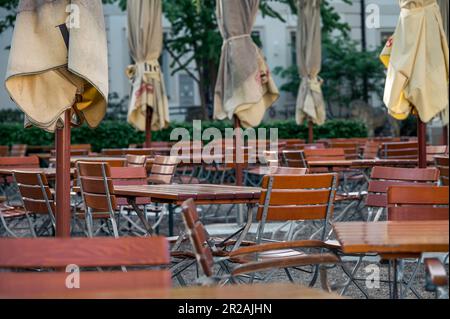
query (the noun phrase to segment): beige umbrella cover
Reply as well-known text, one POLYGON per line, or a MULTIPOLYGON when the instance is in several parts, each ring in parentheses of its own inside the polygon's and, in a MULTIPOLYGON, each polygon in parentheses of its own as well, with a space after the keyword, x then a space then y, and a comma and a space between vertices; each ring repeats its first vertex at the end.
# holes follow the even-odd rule
POLYGON ((128 118, 128 122, 140 131, 145 131, 146 127, 146 120, 147 106, 151 107, 153 111, 151 126, 151 130, 156 131, 166 128, 170 123, 168 100, 166 94, 163 77, 158 60, 162 51, 163 40, 162 17, 162 7, 161 0, 128 0, 128 34, 130 51, 136 65, 128 66, 127 73, 132 83, 132 92, 130 98, 130 102, 128 118))
POLYGON ((262 52, 253 41, 251 37, 252 28, 255 21, 259 6, 259 0, 217 0, 217 17, 220 30, 224 39, 218 77, 215 90, 214 109, 214 118, 219 120, 230 119, 235 115, 239 118, 241 125, 245 128, 258 126, 262 121, 266 111, 279 98, 279 92, 274 82, 262 52))
POLYGON ((78 125, 85 121, 90 127, 96 127, 102 120, 106 111, 108 91, 108 75, 107 44, 103 12, 101 0, 20 0, 10 53, 5 85, 10 96, 26 115, 25 126, 34 125, 51 132, 64 125, 64 112, 73 107, 73 124, 78 125), (83 100, 74 106, 76 94, 82 94, 83 100))
POLYGON ((443 123, 448 124, 448 106, 449 54, 447 38, 443 27, 441 14, 436 0, 400 0, 401 14, 395 33, 386 46, 382 53, 381 59, 388 68, 384 98, 384 101, 393 117, 400 120, 406 119, 412 111, 417 112, 421 120, 427 123, 440 114, 443 123))
POLYGON ((299 18, 297 36, 297 59, 301 81, 297 102, 296 113, 297 124, 301 125, 306 118, 312 120, 313 124, 321 125, 325 123, 326 117, 325 106, 321 87, 322 81, 318 76, 320 72, 322 60, 321 47, 321 12, 320 10, 321 0, 298 0, 298 14, 299 18))

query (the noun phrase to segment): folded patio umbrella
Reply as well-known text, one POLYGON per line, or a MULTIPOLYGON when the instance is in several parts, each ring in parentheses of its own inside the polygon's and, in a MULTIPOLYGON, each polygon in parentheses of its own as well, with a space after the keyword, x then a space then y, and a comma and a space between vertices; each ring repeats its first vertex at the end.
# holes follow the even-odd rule
POLYGON ((6 75, 6 89, 11 97, 26 116, 26 126, 33 125, 53 133, 57 127, 64 127, 64 114, 66 110, 72 110, 72 124, 79 125, 84 122, 93 127, 97 126, 105 115, 108 95, 108 77, 107 44, 101 0, 20 0, 6 75), (76 8, 69 16, 69 4, 76 8), (76 103, 76 95, 81 95, 82 99, 76 103), (71 22, 68 26, 65 21, 71 22))
POLYGON ((404 120, 413 112, 417 114, 422 122, 427 123, 439 115, 444 123, 448 124, 448 111, 449 103, 448 99, 449 63, 449 54, 447 38, 443 26, 440 10, 436 0, 400 0, 401 13, 395 33, 382 52, 381 59, 388 69, 384 97, 384 101, 391 115, 398 120, 404 120))
POLYGON ((230 119, 236 116, 244 128, 255 127, 261 123, 266 111, 279 98, 279 92, 274 82, 262 52, 253 41, 251 37, 252 28, 255 21, 259 6, 259 0, 217 0, 217 17, 220 30, 224 39, 218 77, 215 90, 214 109, 214 118, 219 120, 230 119))
POLYGON ((299 17, 298 21, 297 40, 297 59, 301 81, 297 100, 296 115, 297 124, 301 125, 307 119, 318 125, 324 124, 326 119, 325 105, 321 88, 322 81, 319 77, 322 62, 321 45, 322 38, 321 35, 321 12, 320 10, 321 0, 298 0, 298 13, 299 17))
POLYGON ((157 131, 168 127, 170 121, 169 114, 168 100, 166 94, 163 77, 158 60, 162 51, 163 40, 162 17, 162 7, 161 0, 128 0, 128 32, 130 52, 135 64, 127 68, 127 73, 132 83, 132 92, 130 98, 130 102, 128 118, 128 122, 139 130, 143 131, 147 130, 157 131), (146 127, 147 120, 147 116, 151 116, 151 127, 146 127), (152 110, 152 114, 147 114, 147 109, 152 110))

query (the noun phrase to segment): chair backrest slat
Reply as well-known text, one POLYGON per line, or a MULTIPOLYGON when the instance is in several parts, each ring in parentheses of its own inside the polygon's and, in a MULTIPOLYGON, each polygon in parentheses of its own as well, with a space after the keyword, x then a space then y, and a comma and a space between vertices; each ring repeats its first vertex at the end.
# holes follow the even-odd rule
POLYGON ((31 156, 29 157, 0 157, 0 167, 7 168, 38 168, 40 167, 39 162, 39 158, 36 156, 31 156))

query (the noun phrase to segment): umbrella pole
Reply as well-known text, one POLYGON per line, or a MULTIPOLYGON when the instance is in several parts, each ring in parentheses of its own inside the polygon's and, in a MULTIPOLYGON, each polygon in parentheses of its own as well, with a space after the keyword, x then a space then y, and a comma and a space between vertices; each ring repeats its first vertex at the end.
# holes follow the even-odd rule
POLYGON ((427 168, 427 151, 426 132, 426 123, 422 122, 418 116, 418 134, 419 154, 419 168, 427 168))
POLYGON ((64 115, 65 123, 63 128, 58 128, 56 131, 56 188, 56 236, 62 238, 70 237, 71 227, 70 187, 71 180, 70 167, 71 169, 70 158, 71 129, 70 125, 71 121, 71 111, 67 110, 64 115))
POLYGON ((145 148, 151 148, 152 140, 152 132, 151 128, 152 124, 153 110, 150 106, 147 106, 146 117, 146 133, 145 144, 145 148))
POLYGON ((308 122, 308 142, 309 144, 313 144, 314 142, 314 125, 312 121, 310 119, 308 122))
POLYGON ((234 158, 235 163, 236 177, 236 185, 238 186, 242 186, 243 182, 243 168, 241 163, 238 163, 238 159, 237 157, 238 153, 237 151, 238 145, 241 145, 241 138, 242 138, 240 133, 241 125, 239 118, 236 116, 234 116, 234 126, 235 132, 239 132, 235 136, 234 158))

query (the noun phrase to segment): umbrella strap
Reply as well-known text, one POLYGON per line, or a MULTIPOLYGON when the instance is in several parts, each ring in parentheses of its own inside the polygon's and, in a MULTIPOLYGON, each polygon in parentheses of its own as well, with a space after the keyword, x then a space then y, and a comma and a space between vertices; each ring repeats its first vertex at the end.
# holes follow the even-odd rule
POLYGON ((224 39, 224 44, 223 44, 224 46, 235 40, 246 38, 250 38, 251 40, 251 35, 249 34, 242 34, 244 35, 234 36, 227 39, 224 39))

